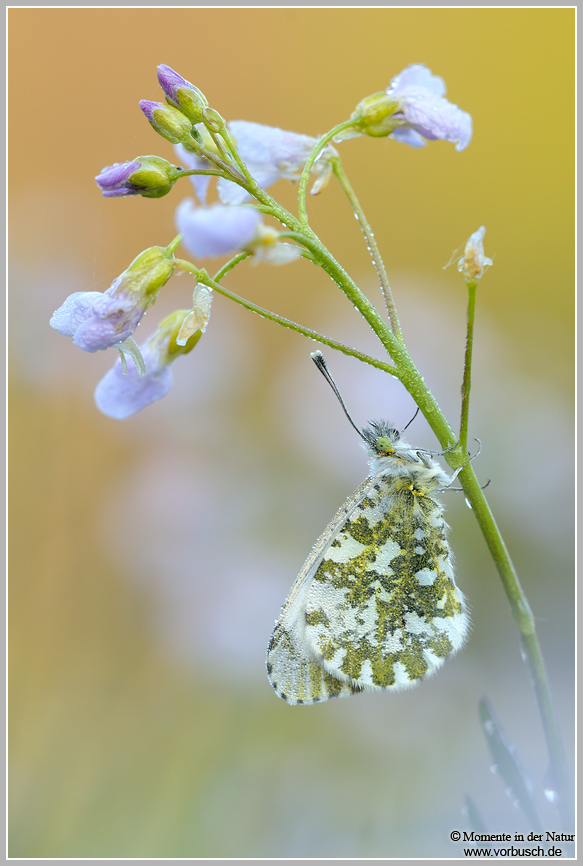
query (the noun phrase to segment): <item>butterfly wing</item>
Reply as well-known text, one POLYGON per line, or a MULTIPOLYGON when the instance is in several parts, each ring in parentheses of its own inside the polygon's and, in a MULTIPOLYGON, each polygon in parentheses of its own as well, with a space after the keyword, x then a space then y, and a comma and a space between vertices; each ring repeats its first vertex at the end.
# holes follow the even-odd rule
POLYGON ((303 703, 308 704, 334 697, 347 695, 363 690, 360 686, 349 682, 347 677, 339 677, 323 668, 323 657, 314 644, 308 640, 307 631, 306 608, 313 578, 324 557, 348 518, 365 496, 374 481, 367 479, 339 510, 315 545, 294 584, 273 631, 267 650, 267 668, 269 681, 278 695, 291 704, 303 703))
POLYGON ((362 494, 320 558, 308 586, 303 589, 302 605, 305 611, 305 642, 314 658, 319 658, 325 672, 343 684, 342 694, 365 689, 397 689, 410 687, 437 669, 448 655, 457 650, 463 642, 468 626, 462 595, 454 582, 451 553, 446 538, 446 526, 439 503, 425 492, 411 477, 378 477, 360 490, 362 494))

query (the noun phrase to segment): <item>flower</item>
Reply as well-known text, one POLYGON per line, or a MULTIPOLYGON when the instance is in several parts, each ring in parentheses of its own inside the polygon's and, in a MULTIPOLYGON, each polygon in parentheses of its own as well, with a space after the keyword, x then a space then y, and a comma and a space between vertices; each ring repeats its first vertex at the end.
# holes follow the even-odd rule
POLYGON ((157 68, 159 82, 169 103, 180 111, 193 123, 197 123, 201 121, 208 106, 208 102, 201 91, 165 64, 161 64, 157 68))
POLYGON ((484 255, 483 240, 486 229, 482 226, 475 232, 470 237, 466 244, 464 254, 458 261, 458 271, 463 273, 466 283, 470 283, 475 284, 482 277, 485 267, 493 265, 492 260, 484 255))
POLYGON ((134 331, 144 313, 155 300, 159 291, 175 271, 173 252, 179 242, 178 238, 166 248, 152 247, 142 252, 105 292, 77 292, 69 296, 51 318, 50 325, 62 335, 72 337, 74 344, 85 351, 92 352, 108 348, 126 340, 134 331))
POLYGON ((456 150, 461 151, 469 144, 472 136, 472 117, 445 98, 446 84, 439 76, 434 76, 428 68, 421 64, 415 64, 408 67, 393 79, 386 91, 388 97, 399 101, 399 109, 393 115, 393 119, 402 119, 403 123, 391 133, 395 139, 416 147, 424 146, 427 140, 440 139, 456 143, 456 150))
MULTIPOLYGON (((300 177, 305 164, 318 139, 309 136, 247 121, 231 121, 228 125, 229 132, 234 136, 239 153, 253 177, 262 188, 266 189, 281 178, 296 180, 300 177)), ((220 178, 217 185, 217 191, 222 202, 226 204, 239 204, 252 198, 243 188, 224 178, 220 178)), ((337 152, 333 147, 327 146, 318 157, 312 169, 317 178, 315 186, 319 183, 317 191, 322 189, 330 175, 332 170, 330 160, 337 152)))
POLYGON ((178 207, 176 213, 176 226, 183 238, 183 243, 192 254, 197 257, 218 256, 242 249, 252 241, 263 218, 253 207, 247 206, 234 207, 218 204, 207 207, 197 207, 193 199, 185 199, 178 207))
POLYGON ((390 86, 383 92, 373 94, 361 101, 351 116, 352 125, 333 138, 338 141, 364 134, 376 137, 391 135, 395 139, 414 147, 424 146, 427 140, 440 139, 456 143, 456 149, 461 152, 469 143, 472 136, 472 120, 470 115, 445 99, 446 87, 443 79, 433 75, 427 67, 421 64, 413 64, 392 79, 390 86))
POLYGON ((179 355, 187 353, 192 350, 202 335, 202 330, 195 330, 182 346, 175 342, 181 326, 189 310, 177 310, 161 322, 155 332, 139 349, 145 364, 145 373, 141 373, 136 367, 132 367, 125 372, 121 357, 97 385, 94 396, 96 404, 102 413, 119 420, 127 418, 164 396, 171 389, 173 377, 170 365, 179 355))
POLYGON ((181 170, 164 159, 154 156, 144 156, 125 163, 118 163, 105 167, 95 179, 104 197, 115 197, 129 195, 142 195, 146 197, 161 197, 170 191, 181 170))
POLYGON ((196 257, 218 256, 244 250, 252 254, 255 263, 262 261, 269 264, 285 264, 299 257, 303 251, 301 247, 280 241, 280 234, 276 229, 263 225, 262 216, 253 207, 246 205, 236 206, 217 204, 206 207, 197 207, 193 199, 186 199, 178 206, 176 214, 176 225, 188 250, 196 257))

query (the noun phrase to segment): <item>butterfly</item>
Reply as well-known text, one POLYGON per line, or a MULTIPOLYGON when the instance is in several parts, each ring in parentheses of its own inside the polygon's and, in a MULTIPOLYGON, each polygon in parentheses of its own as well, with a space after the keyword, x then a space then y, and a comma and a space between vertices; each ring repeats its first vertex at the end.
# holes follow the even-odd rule
POLYGON ((463 596, 455 582, 452 559, 442 507, 434 495, 449 486, 452 480, 425 451, 412 449, 396 429, 384 421, 375 421, 361 431, 353 422, 319 351, 311 356, 331 384, 350 422, 361 437, 369 459, 370 475, 341 507, 315 545, 298 576, 272 632, 267 651, 267 676, 276 693, 290 704, 309 704, 364 691, 408 689, 436 671, 447 657, 462 647, 470 624, 463 596))

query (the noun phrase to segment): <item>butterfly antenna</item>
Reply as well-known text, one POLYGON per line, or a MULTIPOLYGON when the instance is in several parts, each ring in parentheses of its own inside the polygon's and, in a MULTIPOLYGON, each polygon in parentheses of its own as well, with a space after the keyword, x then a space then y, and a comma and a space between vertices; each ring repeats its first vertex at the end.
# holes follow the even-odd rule
POLYGON ((318 369, 322 374, 334 392, 343 409, 346 416, 350 423, 362 439, 366 440, 362 432, 355 423, 349 413, 337 386, 330 372, 323 355, 320 351, 315 351, 317 352, 311 353, 311 357, 318 369))

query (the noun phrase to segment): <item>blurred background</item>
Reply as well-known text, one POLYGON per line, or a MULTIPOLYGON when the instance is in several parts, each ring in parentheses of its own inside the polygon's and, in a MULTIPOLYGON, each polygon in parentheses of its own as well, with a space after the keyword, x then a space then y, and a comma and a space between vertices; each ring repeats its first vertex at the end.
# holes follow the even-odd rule
MULTIPOLYGON (((470 432, 484 443, 476 466, 532 605, 570 760, 573 756, 573 604, 574 10, 565 8, 397 9, 14 8, 9 11, 10 473, 9 708, 11 857, 447 857, 461 854, 448 832, 469 826, 461 811, 466 793, 474 799, 489 832, 531 830, 493 773, 478 719, 478 699, 488 695, 529 774, 547 829, 558 829, 558 816, 542 795, 548 762, 540 722, 505 595, 471 512, 458 493, 444 496, 460 584, 472 608, 473 630, 466 648, 430 680, 408 693, 364 695, 309 707, 290 707, 276 698, 265 677, 264 652, 274 621, 309 550, 337 508, 367 474, 366 458, 334 397, 309 360, 315 345, 216 296, 209 328, 194 351, 174 365, 175 384, 168 397, 123 423, 101 416, 93 403, 93 388, 115 360, 114 352, 84 354, 47 325, 53 312, 72 291, 105 290, 141 250, 173 239, 175 207, 191 191, 186 180, 163 199, 102 199, 93 178, 105 166, 151 152, 174 160, 172 147, 153 132, 138 107, 139 99, 161 100, 155 66, 165 62, 197 85, 221 114, 317 136, 347 117, 362 98, 383 88, 409 63, 423 63, 446 81, 449 99, 474 116, 474 139, 462 154, 443 141, 417 151, 388 139, 354 139, 341 144, 342 160, 383 251, 408 347, 455 428, 458 422, 466 309, 465 286, 449 258, 481 224, 486 226, 485 251, 495 262, 479 286, 470 432)), ((331 281, 303 260, 284 267, 243 265, 227 277, 227 287, 257 303, 377 356, 381 347, 331 281)), ((385 416, 402 428, 415 412, 410 396, 388 376, 329 350, 327 359, 357 422, 385 416)), ((312 226, 374 303, 381 304, 376 280, 354 217, 336 184, 308 202, 312 226)), ((141 327, 140 342, 166 313, 190 304, 192 282, 174 277, 141 327)), ((407 432, 414 445, 439 448, 425 420, 419 417, 407 432)), ((269 191, 293 209, 295 188, 284 180, 269 191)))

